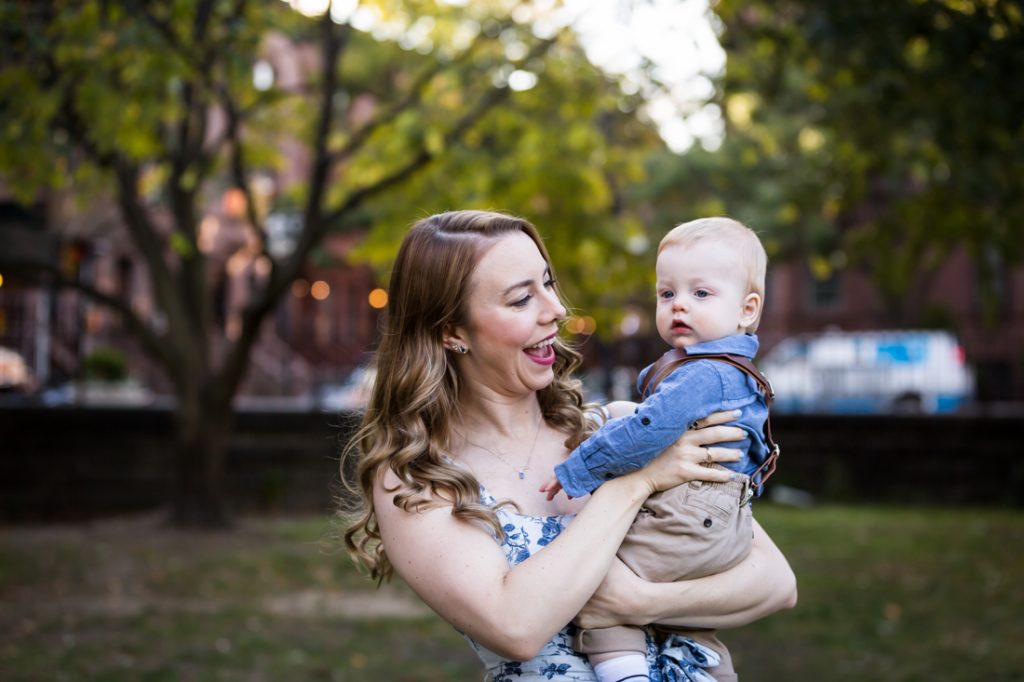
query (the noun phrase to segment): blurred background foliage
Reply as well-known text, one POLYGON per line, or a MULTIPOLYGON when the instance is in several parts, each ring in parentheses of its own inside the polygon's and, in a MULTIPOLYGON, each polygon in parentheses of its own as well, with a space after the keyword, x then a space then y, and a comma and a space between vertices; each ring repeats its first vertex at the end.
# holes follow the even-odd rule
MULTIPOLYGON (((370 229, 355 256, 386 272, 397 243, 411 221, 433 212, 466 206, 508 209, 531 218, 548 238, 571 301, 598 319, 598 334, 613 329, 626 301, 647 299, 652 246, 669 226, 699 215, 727 212, 763 231, 772 258, 805 260, 821 279, 846 266, 867 269, 893 307, 958 245, 966 245, 983 274, 1020 261, 1024 234, 1022 90, 1013 86, 1024 64, 1024 10, 1016 1, 912 0, 875 5, 803 2, 717 2, 711 7, 728 60, 709 100, 721 113, 726 132, 719 144, 681 154, 668 150, 643 110, 645 97, 591 64, 572 31, 562 31, 549 49, 535 50, 543 34, 531 3, 375 0, 377 29, 347 32, 332 100, 336 125, 323 143, 336 155, 325 203, 343 208, 355 189, 374 186, 424 150, 432 156, 429 172, 410 173, 352 210, 330 213, 331 230, 370 229), (453 139, 452 124, 516 70, 532 79, 453 139), (370 126, 344 124, 364 95, 379 106, 370 126)), ((116 153, 145 166, 143 192, 158 202, 173 168, 169 156, 190 98, 207 98, 215 106, 222 91, 231 91, 240 118, 242 154, 251 168, 283 168, 287 139, 316 143, 318 81, 298 87, 255 88, 251 70, 272 31, 303 45, 316 45, 318 24, 281 2, 177 2, 141 3, 139 12, 120 2, 1 3, 4 37, 10 48, 0 80, 2 172, 6 183, 26 198, 45 185, 73 189, 85 202, 110 191, 112 180, 79 149, 85 143, 98 155, 116 153), (192 40, 201 24, 210 26, 199 45, 192 40)), ((226 154, 182 175, 183 184, 205 182, 229 171, 226 154)), ((310 180, 300 178, 275 198, 276 208, 305 206, 310 180)), ((171 242, 180 250, 192 249, 187 231, 171 242)))
MULTIPOLYGON (((350 258, 371 263, 384 279, 406 226, 425 214, 458 208, 497 208, 525 215, 545 234, 569 301, 595 319, 597 334, 614 339, 622 317, 650 300, 654 245, 674 223, 713 213, 729 213, 761 231, 772 260, 802 260, 820 281, 847 267, 870 271, 895 321, 913 303, 907 292, 927 281, 955 247, 966 246, 990 294, 1009 265, 1020 263, 1024 241, 1024 90, 1016 86, 1024 61, 1024 10, 1017 0, 905 0, 880 4, 718 0, 709 11, 727 60, 722 73, 710 73, 704 110, 719 112, 723 133, 682 152, 669 150, 652 120, 650 105, 670 90, 653 61, 640 59, 633 75, 607 73, 590 62, 580 38, 553 1, 370 0, 334 3, 322 17, 294 11, 299 2, 228 0, 69 0, 47 3, 0 0, 0 177, 6 190, 28 204, 52 190, 77 202, 50 225, 87 233, 126 231, 144 263, 153 298, 153 313, 141 316, 132 303, 72 279, 51 263, 1 263, 23 276, 80 289, 116 312, 174 386, 183 477, 179 518, 220 522, 224 455, 230 429, 230 410, 264 321, 310 264, 328 265, 337 254, 323 245, 334 234, 356 231, 364 238, 350 258), (262 266, 234 331, 217 321, 215 264, 202 247, 202 216, 231 189, 241 193, 250 256, 262 266), (275 252, 267 224, 274 215, 292 215, 300 228, 287 250, 275 252), (288 51, 292 72, 266 72, 268 54, 288 51), (118 218, 86 222, 95 206, 117 207, 118 218), (355 11, 373 20, 354 27, 355 11), (273 192, 258 191, 273 177, 273 192)), ((621 1, 622 17, 651 4, 642 0, 621 1)), ((999 311, 990 295, 981 299, 989 321, 999 311)))
POLYGON ((658 210, 661 224, 692 213, 727 212, 763 230, 771 259, 806 259, 813 274, 824 280, 836 269, 855 266, 869 271, 888 305, 897 312, 908 290, 932 274, 957 245, 964 245, 983 274, 989 316, 995 272, 1002 266, 1021 262, 1024 237, 1024 93, 1014 85, 1024 67, 1024 10, 1018 1, 913 0, 883 3, 758 2, 721 0, 713 7, 724 28, 720 38, 729 60, 716 97, 727 123, 721 148, 678 157, 658 153, 652 161, 650 181, 639 190, 658 210))

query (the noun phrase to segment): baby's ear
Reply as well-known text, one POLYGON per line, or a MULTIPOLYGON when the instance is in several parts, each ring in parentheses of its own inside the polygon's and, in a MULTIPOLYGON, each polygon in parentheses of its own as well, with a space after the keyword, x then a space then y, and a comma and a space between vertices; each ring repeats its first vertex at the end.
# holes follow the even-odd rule
POLYGON ((743 328, 751 328, 758 320, 761 312, 762 304, 762 298, 760 294, 752 292, 746 296, 742 305, 740 323, 743 328))

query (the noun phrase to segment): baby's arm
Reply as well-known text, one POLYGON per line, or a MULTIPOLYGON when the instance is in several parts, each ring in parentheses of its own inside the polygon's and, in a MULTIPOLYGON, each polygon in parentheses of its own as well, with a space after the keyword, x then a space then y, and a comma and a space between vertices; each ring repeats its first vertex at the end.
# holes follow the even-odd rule
MULTIPOLYGON (((605 411, 609 419, 625 416, 634 413, 638 403, 630 401, 614 401, 605 405, 605 411)), ((540 492, 547 493, 547 500, 552 500, 562 489, 562 485, 557 476, 553 476, 539 488, 540 492)))
POLYGON ((611 404, 614 416, 575 449, 554 471, 566 492, 573 497, 582 497, 612 478, 632 472, 644 466, 685 432, 690 424, 721 406, 723 402, 721 377, 710 362, 695 362, 676 370, 660 384, 657 390, 637 406, 624 401, 611 404))

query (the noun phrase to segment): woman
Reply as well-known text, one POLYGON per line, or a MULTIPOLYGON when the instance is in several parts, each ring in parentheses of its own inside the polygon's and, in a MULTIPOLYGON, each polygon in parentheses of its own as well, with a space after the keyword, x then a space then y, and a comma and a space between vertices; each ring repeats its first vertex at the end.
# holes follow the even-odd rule
MULTIPOLYGON (((568 500, 563 494, 550 501, 538 490, 558 462, 597 425, 584 410, 579 383, 570 377, 580 358, 556 336, 565 315, 546 251, 534 227, 523 219, 493 212, 460 211, 432 216, 414 224, 401 245, 391 277, 386 327, 377 355, 377 377, 362 424, 348 450, 358 454, 358 483, 362 506, 345 538, 351 553, 380 581, 396 570, 429 606, 465 635, 485 663, 490 680, 594 680, 592 668, 570 648, 573 618, 585 627, 660 622, 704 628, 735 627, 795 603, 795 580, 783 557, 759 527, 750 557, 730 571, 698 580, 664 584, 646 584, 616 561, 615 552, 647 495, 692 480, 724 480, 729 472, 700 466, 703 461, 729 461, 736 451, 710 445, 743 437, 739 429, 714 425, 730 418, 723 414, 690 432, 647 467, 603 484, 587 499, 568 500)), ((658 652, 652 639, 650 647, 651 679, 660 679, 666 651, 658 652)), ((715 662, 715 654, 695 645, 687 652, 708 666, 715 662)))

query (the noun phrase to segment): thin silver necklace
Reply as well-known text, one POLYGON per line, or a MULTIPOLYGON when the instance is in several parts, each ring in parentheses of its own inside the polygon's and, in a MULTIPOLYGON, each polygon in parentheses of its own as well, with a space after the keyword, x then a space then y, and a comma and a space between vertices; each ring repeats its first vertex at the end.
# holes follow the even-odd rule
POLYGON ((490 453, 516 473, 520 480, 524 480, 527 472, 530 466, 543 421, 543 415, 541 415, 529 453, 525 463, 520 469, 516 467, 501 453, 493 449, 472 441, 462 433, 457 432, 463 438, 465 442, 480 449, 490 453))

